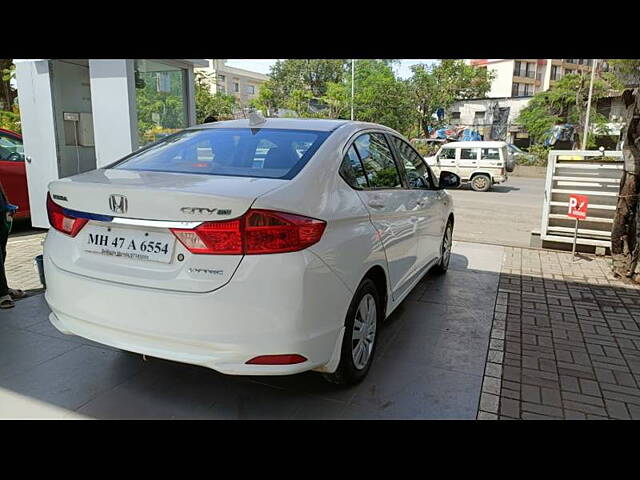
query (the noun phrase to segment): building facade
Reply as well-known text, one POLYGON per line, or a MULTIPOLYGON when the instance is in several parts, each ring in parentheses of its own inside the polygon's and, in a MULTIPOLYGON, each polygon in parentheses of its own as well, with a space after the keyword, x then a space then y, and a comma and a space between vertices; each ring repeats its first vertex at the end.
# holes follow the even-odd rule
POLYGON ((195 70, 202 73, 208 78, 211 90, 214 94, 218 92, 234 95, 237 99, 241 107, 247 106, 251 100, 257 97, 261 87, 269 78, 268 76, 260 73, 228 66, 226 64, 226 60, 218 59, 206 59, 209 65, 195 70))
MULTIPOLYGON (((536 93, 547 90, 565 75, 582 72, 590 75, 593 64, 593 59, 477 59, 465 61, 477 68, 486 68, 495 74, 491 89, 487 94, 486 98, 461 100, 453 104, 448 110, 448 118, 451 125, 469 127, 477 130, 488 140, 503 140, 526 148, 529 144, 529 134, 515 122, 521 110, 527 106, 532 96, 536 93)), ((609 129, 612 135, 619 134, 624 108, 619 97, 601 98, 595 106, 598 112, 610 120, 609 129)))
POLYGON ((557 81, 565 75, 573 73, 590 73, 593 65, 593 59, 473 59, 466 62, 478 68, 485 68, 495 74, 491 90, 487 93, 487 98, 530 97, 540 91, 546 91, 557 81))

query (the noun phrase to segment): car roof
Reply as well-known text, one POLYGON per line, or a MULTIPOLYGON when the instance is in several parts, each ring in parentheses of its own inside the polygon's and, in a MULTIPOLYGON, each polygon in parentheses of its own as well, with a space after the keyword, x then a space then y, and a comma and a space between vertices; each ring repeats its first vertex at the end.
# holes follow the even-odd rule
POLYGON ((0 127, 0 132, 7 133, 14 136, 21 138, 22 138, 22 135, 18 133, 7 129, 1 128, 0 127))
POLYGON ((451 142, 444 145, 443 144, 443 148, 461 148, 482 147, 489 148, 493 147, 496 148, 503 147, 507 145, 507 143, 502 141, 462 141, 460 142, 451 142))
MULTIPOLYGON (((267 118, 265 122, 253 127, 263 129, 285 129, 304 130, 327 131, 332 131, 348 123, 363 123, 346 120, 323 119, 309 118, 267 118)), ((190 129, 229 128, 252 128, 248 119, 241 119, 237 120, 232 120, 207 123, 190 127, 190 129)))

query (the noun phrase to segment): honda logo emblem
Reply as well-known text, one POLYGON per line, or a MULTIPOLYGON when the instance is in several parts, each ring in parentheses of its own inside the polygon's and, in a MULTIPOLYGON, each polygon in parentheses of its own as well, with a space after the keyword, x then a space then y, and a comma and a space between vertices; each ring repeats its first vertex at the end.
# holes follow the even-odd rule
POLYGON ((122 195, 118 195, 112 194, 109 199, 109 206, 112 212, 119 214, 123 214, 127 212, 128 204, 126 196, 122 195))

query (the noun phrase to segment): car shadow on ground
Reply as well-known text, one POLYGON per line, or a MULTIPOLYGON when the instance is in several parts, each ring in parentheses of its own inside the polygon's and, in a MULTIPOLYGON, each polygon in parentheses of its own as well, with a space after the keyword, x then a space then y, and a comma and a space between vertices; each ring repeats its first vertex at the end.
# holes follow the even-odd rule
MULTIPOLYGON (((475 192, 479 194, 496 192, 494 193, 507 193, 513 191, 519 191, 521 188, 509 185, 499 184, 497 185, 493 185, 488 192, 475 192)), ((468 183, 459 187, 459 190, 470 191, 474 191, 468 183)))

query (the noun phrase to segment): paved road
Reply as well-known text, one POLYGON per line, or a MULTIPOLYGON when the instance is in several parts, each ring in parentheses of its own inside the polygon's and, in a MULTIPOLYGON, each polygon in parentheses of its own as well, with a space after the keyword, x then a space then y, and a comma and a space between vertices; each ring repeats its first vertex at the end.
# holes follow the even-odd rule
POLYGON ((526 247, 530 246, 530 233, 532 229, 539 230, 541 218, 544 193, 544 178, 535 178, 511 177, 506 183, 495 186, 491 191, 483 193, 473 191, 468 185, 458 190, 450 190, 454 198, 456 219, 454 234, 456 240, 513 246, 526 247))

